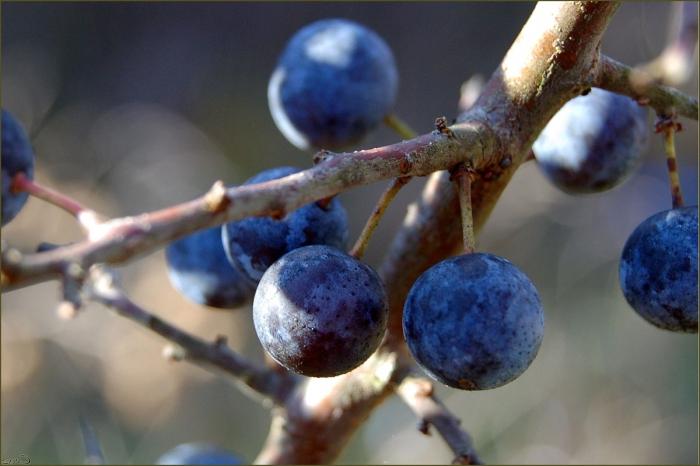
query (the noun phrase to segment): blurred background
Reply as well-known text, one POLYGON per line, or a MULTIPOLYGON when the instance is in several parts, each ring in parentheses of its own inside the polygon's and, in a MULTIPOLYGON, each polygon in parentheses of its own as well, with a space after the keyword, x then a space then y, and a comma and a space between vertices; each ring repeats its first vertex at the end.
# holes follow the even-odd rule
MULTIPOLYGON (((311 166, 311 154, 294 149, 275 128, 267 108, 266 83, 288 38, 308 22, 327 17, 351 18, 376 30, 393 48, 401 78, 396 112, 420 132, 430 131, 436 116, 455 117, 461 82, 477 73, 490 76, 535 5, 519 3, 2 3, 2 105, 25 125, 37 153, 37 179, 109 215, 120 216, 160 208, 201 195, 217 178, 236 185, 264 168, 281 165, 311 166)), ((671 207, 661 137, 652 137, 640 170, 623 185, 605 194, 574 198, 554 190, 530 162, 518 171, 477 242, 480 249, 507 257, 530 276, 540 291, 546 314, 546 334, 537 359, 523 377, 504 387, 486 392, 464 392, 438 387, 439 393, 473 436, 479 453, 487 463, 698 463, 698 338, 661 331, 644 322, 627 305, 618 287, 617 266, 622 246, 635 227, 651 214, 671 207)), ((98 305, 89 305, 75 320, 65 321, 55 315, 59 286, 53 282, 2 294, 2 460, 28 455, 33 463, 80 463, 85 459, 77 422, 82 413, 95 427, 108 462, 145 464, 181 442, 209 441, 233 450, 252 462, 267 435, 269 412, 239 388, 234 379, 187 363, 168 362, 160 355, 165 341, 98 305)), ((122 268, 126 288, 137 303, 207 339, 225 333, 232 347, 261 362, 249 308, 229 312, 204 309, 185 300, 168 283, 162 250, 122 268)), ((453 458, 439 437, 419 434, 413 414, 395 398, 381 406, 353 438, 338 463, 447 463, 453 458)), ((605 36, 603 52, 632 66, 655 57, 665 46, 671 3, 624 3, 605 36)), ((1 232, 4 240, 27 252, 43 241, 58 243, 80 240, 82 234, 68 214, 32 198, 20 215, 1 232)), ((375 267, 424 181, 417 178, 403 190, 381 224, 365 259, 375 267)), ((697 200, 698 123, 683 119, 685 131, 677 135, 683 193, 690 204, 697 200)), ((341 194, 351 220, 351 238, 356 238, 384 183, 341 194)), ((361 147, 383 145, 399 139, 384 127, 363 140, 361 147)), ((697 73, 683 89, 697 96, 697 73)))

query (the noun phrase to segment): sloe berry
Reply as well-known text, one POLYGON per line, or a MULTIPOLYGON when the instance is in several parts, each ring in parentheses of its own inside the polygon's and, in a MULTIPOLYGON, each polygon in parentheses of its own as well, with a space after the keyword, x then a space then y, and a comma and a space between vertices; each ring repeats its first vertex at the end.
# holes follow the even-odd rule
MULTIPOLYGON (((315 244, 322 244, 345 249, 348 236, 348 226, 347 213, 338 199, 334 198, 327 206, 322 207, 315 203, 308 204, 291 212, 279 220, 268 217, 252 217, 224 225, 222 237, 226 254, 230 262, 252 280, 258 282, 267 268, 286 253, 300 247, 315 244)), ((299 172, 300 168, 288 167, 279 167, 264 171, 246 181, 246 185, 273 180, 299 172)))
POLYGON ((345 373, 360 365, 373 353, 380 343, 386 328, 388 313, 386 293, 377 274, 368 266, 338 249, 321 245, 311 245, 291 251, 276 262, 265 272, 259 284, 254 298, 253 309, 254 326, 263 348, 279 363, 294 372, 313 377, 328 377, 345 373))
POLYGON ((214 445, 203 443, 187 443, 179 445, 160 456, 156 463, 159 465, 235 465, 244 464, 238 456, 231 452, 214 445))
POLYGON ((677 332, 698 333, 698 206, 672 209, 660 212, 648 218, 637 227, 627 241, 623 249, 619 270, 619 279, 624 296, 632 308, 647 321, 660 328, 677 332))
POLYGON ((169 279, 174 287, 185 296, 196 303, 218 308, 237 308, 251 301, 254 294, 255 284, 242 273, 233 267, 229 262, 224 251, 222 240, 222 232, 220 226, 200 231, 176 241, 166 247, 165 253, 169 279))
POLYGON ((13 193, 11 189, 12 179, 18 173, 23 173, 29 179, 33 179, 34 163, 34 153, 24 130, 11 114, 3 109, 2 114, 2 150, 1 154, 2 176, 2 227, 10 222, 20 211, 26 203, 28 196, 26 192, 13 193))
POLYGON ((568 102, 555 114, 534 143, 533 148, 538 164, 550 181, 563 191, 573 194, 600 192, 610 189, 624 181, 637 166, 648 139, 649 132, 645 109, 628 97, 593 87, 589 94, 576 97, 568 102))
POLYGON ((410 290, 404 307, 403 330, 409 349, 420 366, 435 379, 451 387, 469 390, 478 390, 494 388, 512 381, 525 371, 537 354, 544 332, 544 315, 536 288, 522 272, 507 260, 491 254, 475 253, 449 258, 431 267, 419 277, 410 290))
POLYGON ((394 57, 388 45, 376 33, 361 25, 345 19, 327 19, 311 23, 297 32, 291 39, 283 52, 268 85, 268 102, 274 122, 282 133, 292 144, 301 149, 316 148, 335 149, 345 147, 358 141, 369 131, 378 125, 391 110, 397 94, 398 78, 394 57))

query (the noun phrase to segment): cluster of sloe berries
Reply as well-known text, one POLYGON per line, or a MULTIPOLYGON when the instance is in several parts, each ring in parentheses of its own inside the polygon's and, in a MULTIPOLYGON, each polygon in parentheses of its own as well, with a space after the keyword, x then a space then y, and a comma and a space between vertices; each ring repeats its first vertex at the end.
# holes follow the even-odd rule
MULTIPOLYGON (((212 260, 206 270, 226 265, 236 286, 213 280, 189 278, 190 288, 206 286, 210 293, 189 291, 190 298, 212 306, 228 290, 230 307, 236 307, 254 295, 253 312, 255 329, 264 349, 280 364, 297 373, 317 377, 338 375, 357 367, 379 346, 387 321, 386 295, 379 277, 371 268, 344 252, 347 240, 347 216, 339 200, 335 199, 326 204, 312 203, 287 214, 284 218, 249 218, 222 226, 220 235, 208 234, 217 261, 212 260), (225 251, 226 263, 221 260, 221 248, 225 251)), ((447 259, 425 271, 410 289, 404 308, 403 326, 406 343, 419 365, 434 378, 450 386, 468 390, 496 388, 515 379, 527 369, 538 352, 544 334, 544 315, 536 287, 520 270, 506 259, 487 253, 470 253, 447 259)), ((373 32, 348 20, 321 20, 300 30, 288 43, 271 78, 267 95, 274 121, 285 137, 298 148, 338 148, 354 144, 390 112, 398 82, 393 56, 385 42, 373 32)), ((552 119, 533 146, 540 167, 556 186, 568 193, 601 192, 620 184, 638 164, 648 138, 646 111, 630 98, 593 88, 588 94, 569 101, 552 119)), ((624 250, 620 281, 633 308, 654 322, 675 322, 658 325, 668 328, 692 328, 692 310, 697 300, 697 287, 689 281, 678 282, 680 274, 696 275, 697 209, 694 220, 680 221, 692 214, 693 208, 679 211, 656 230, 656 238, 641 240, 633 236, 624 250), (654 243, 655 255, 635 251, 654 243), (655 241, 676 241, 666 249, 657 247, 655 241), (659 261, 665 261, 668 272, 659 273, 659 261), (660 308, 672 317, 659 319, 660 308), (673 260, 672 251, 681 254, 673 260)), ((244 184, 262 183, 298 173, 298 168, 280 167, 257 174, 244 184)))
MULTIPOLYGON (((287 369, 312 377, 329 377, 345 373, 361 365, 380 345, 388 320, 387 296, 378 274, 370 267, 347 253, 348 219, 340 200, 334 199, 307 204, 278 218, 262 217, 249 218, 194 233, 168 245, 165 252, 169 278, 176 289, 193 302, 216 308, 235 309, 252 302, 254 327, 264 350, 287 369)), ((526 370, 539 351, 544 331, 544 314, 536 288, 524 273, 506 259, 487 253, 467 253, 444 260, 425 271, 413 284, 403 308, 403 328, 407 346, 420 366, 432 377, 448 386, 468 390, 492 389, 512 381, 526 370)), ((352 146, 389 115, 397 93, 398 79, 394 58, 388 45, 373 31, 345 19, 318 20, 301 30, 288 42, 269 81, 268 98, 273 120, 290 143, 302 149, 332 149, 352 146)), ((568 193, 598 193, 620 184, 637 165, 648 138, 646 111, 631 99, 594 88, 588 94, 571 100, 553 117, 532 147, 541 169, 556 186, 568 193)), ((637 228, 625 245, 620 264, 620 283, 626 299, 639 314, 658 327, 679 332, 697 332, 697 245, 698 215, 696 206, 675 208, 652 216, 637 228)), ((34 158, 27 136, 18 123, 4 109, 2 113, 2 226, 15 217, 25 203, 28 194, 12 191, 12 180, 19 172, 32 179, 34 158)), ((240 460, 228 452, 203 444, 184 444, 162 456, 158 464, 237 464, 240 460)), ((259 173, 245 182, 247 186, 295 176, 301 168, 279 167, 259 173)))
MULTIPOLYGON (((378 276, 370 267, 346 253, 348 234, 347 214, 339 199, 307 204, 279 218, 263 217, 247 218, 177 240, 165 249, 171 281, 185 296, 198 303, 221 308, 238 308, 252 299, 255 329, 264 349, 283 366, 300 374, 318 377, 334 376, 347 372, 361 364, 376 350, 385 332, 388 310, 384 288, 378 276)), ((321 149, 345 147, 358 141, 388 114, 394 102, 398 81, 393 55, 384 41, 375 33, 351 21, 336 19, 316 22, 302 29, 290 40, 270 80, 268 95, 273 119, 285 137, 297 147, 321 149)), ((278 167, 261 172, 243 183, 247 185, 262 183, 293 175, 302 169, 291 167, 278 167)))
MULTIPOLYGON (((222 242, 229 267, 235 270, 242 285, 236 288, 214 280, 197 279, 187 260, 188 274, 178 273, 181 282, 187 278, 189 289, 206 286, 209 293, 190 291, 189 296, 222 296, 225 288, 244 291, 250 282, 254 284, 253 316, 256 334, 267 353, 286 368, 304 375, 318 377, 334 376, 350 371, 368 358, 381 342, 387 322, 387 299, 381 280, 371 268, 345 252, 347 237, 347 217, 337 198, 325 204, 311 203, 287 214, 284 218, 250 218, 224 225, 220 239, 214 233, 199 241, 222 242), (213 293, 210 288, 223 288, 213 293)), ((535 288, 525 275, 507 260, 488 254, 470 254, 447 260, 426 271, 413 286, 404 309, 404 327, 407 344, 421 366, 431 375, 450 386, 465 389, 488 389, 508 383, 525 370, 536 355, 543 336, 543 311, 535 288)), ((354 143, 388 115, 396 95, 397 75, 391 50, 378 35, 362 26, 346 20, 321 20, 300 30, 288 43, 270 80, 268 95, 272 118, 289 141, 300 148, 338 148, 354 143)), ((244 184, 262 183, 298 173, 299 168, 281 167, 261 172, 244 184)), ((193 253, 181 248, 183 254, 196 254, 201 262, 203 246, 193 253)), ((210 253, 221 255, 219 244, 210 253)), ((213 259, 205 270, 214 270, 213 259)))

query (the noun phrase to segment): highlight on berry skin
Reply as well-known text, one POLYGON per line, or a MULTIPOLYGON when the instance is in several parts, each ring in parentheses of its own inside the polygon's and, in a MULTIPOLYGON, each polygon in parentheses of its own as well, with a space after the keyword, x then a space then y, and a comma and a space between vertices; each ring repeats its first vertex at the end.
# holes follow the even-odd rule
POLYGON ((672 209, 654 214, 639 225, 628 239, 624 247, 619 266, 619 278, 622 291, 628 303, 646 321, 662 329, 684 333, 698 333, 698 206, 690 206, 672 209))
POLYGON ((10 222, 23 208, 29 196, 26 192, 13 192, 12 187, 13 177, 19 173, 23 173, 29 180, 33 179, 34 169, 34 153, 26 133, 20 123, 6 110, 2 109, 2 150, 1 154, 2 174, 2 227, 10 222))
POLYGON ((586 194, 606 191, 623 183, 638 166, 648 141, 650 130, 647 121, 647 110, 628 97, 593 87, 588 95, 581 95, 567 102, 552 118, 534 143, 533 149, 537 162, 543 173, 557 188, 570 194, 586 194))
POLYGON ((355 22, 344 19, 324 19, 307 25, 296 33, 287 44, 270 79, 268 87, 268 104, 275 124, 290 143, 302 150, 313 148, 342 149, 359 141, 370 131, 379 125, 390 112, 395 102, 398 85, 398 75, 392 51, 383 39, 373 31, 355 22))

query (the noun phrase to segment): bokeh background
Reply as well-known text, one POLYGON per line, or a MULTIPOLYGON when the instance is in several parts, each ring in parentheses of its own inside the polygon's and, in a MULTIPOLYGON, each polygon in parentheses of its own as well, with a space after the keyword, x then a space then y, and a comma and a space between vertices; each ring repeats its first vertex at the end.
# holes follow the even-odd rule
MULTIPOLYGON (((534 6, 526 3, 2 3, 2 104, 26 126, 37 153, 37 180, 72 195, 108 215, 118 216, 156 209, 200 195, 218 178, 235 185, 265 168, 280 165, 310 166, 311 154, 294 149, 278 132, 269 114, 266 97, 267 80, 287 39, 304 24, 325 17, 348 17, 375 29, 393 47, 401 77, 397 112, 418 131, 429 131, 436 116, 454 117, 461 83, 474 74, 491 75, 534 6)), ((546 333, 538 358, 524 375, 506 387, 484 392, 465 392, 439 387, 439 393, 473 436, 479 453, 488 463, 698 463, 698 335, 680 335, 655 329, 629 309, 618 287, 617 260, 626 238, 643 219, 670 206, 661 138, 653 136, 639 171, 620 187, 601 195, 570 197, 550 187, 533 162, 520 168, 478 241, 479 248, 507 257, 525 271, 540 290, 546 313, 546 333)), ((210 441, 232 449, 251 462, 265 439, 269 413, 230 378, 186 363, 167 362, 161 355, 164 341, 98 305, 90 305, 73 321, 60 320, 54 312, 59 290, 55 282, 2 294, 2 460, 28 455, 33 463, 82 463, 84 456, 77 420, 81 413, 95 426, 108 462, 152 464, 165 450, 185 441, 210 441)), ((185 300, 169 285, 161 250, 122 268, 126 288, 137 303, 207 339, 225 333, 233 347, 259 362, 263 358, 253 330, 249 307, 231 312, 203 309, 185 300)), ((447 463, 452 457, 440 438, 420 435, 413 414, 395 398, 384 404, 356 434, 338 463, 447 463)), ((624 3, 606 34, 602 51, 631 65, 658 55, 666 42, 670 3, 624 3)), ((22 213, 1 232, 4 240, 27 252, 43 241, 59 243, 79 240, 82 234, 68 215, 32 198, 22 213)), ((424 180, 412 181, 392 205, 368 251, 367 261, 375 267, 424 180)), ((697 122, 684 120, 685 131, 677 136, 684 195, 693 204, 697 198, 697 122)), ((341 194, 351 219, 351 239, 356 237, 384 183, 341 194)), ((361 143, 362 148, 397 141, 397 137, 382 127, 361 143)), ((683 89, 697 96, 696 73, 683 89)))

